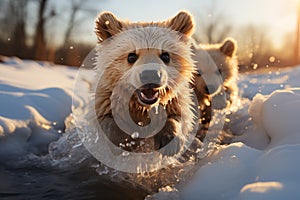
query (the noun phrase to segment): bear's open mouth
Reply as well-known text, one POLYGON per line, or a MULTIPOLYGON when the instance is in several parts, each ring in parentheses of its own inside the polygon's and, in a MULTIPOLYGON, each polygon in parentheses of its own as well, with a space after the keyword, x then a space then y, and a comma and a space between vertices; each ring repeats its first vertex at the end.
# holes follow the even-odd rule
POLYGON ((159 91, 158 87, 153 86, 155 85, 150 84, 148 85, 146 85, 138 89, 137 92, 139 100, 143 103, 149 105, 153 104, 157 102, 159 97, 159 91))

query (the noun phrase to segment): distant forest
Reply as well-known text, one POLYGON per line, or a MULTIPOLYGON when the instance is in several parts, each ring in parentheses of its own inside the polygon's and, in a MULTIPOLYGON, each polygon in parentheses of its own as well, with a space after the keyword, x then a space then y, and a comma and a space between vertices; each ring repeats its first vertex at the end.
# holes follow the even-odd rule
MULTIPOLYGON (((82 23, 91 23, 91 27, 98 12, 101 12, 101 2, 106 2, 110 0, 99 1, 95 0, 72 0, 68 1, 50 0, 0 0, 0 55, 11 56, 15 56, 25 59, 45 60, 54 63, 75 66, 79 66, 86 56, 95 46, 97 41, 92 30, 89 35, 92 39, 89 41, 82 40, 79 36, 83 34, 88 34, 84 30, 85 26, 81 26, 82 23), (99 6, 92 6, 96 1, 99 6), (60 42, 55 42, 58 37, 60 42)), ((227 37, 232 37, 236 39, 238 43, 238 54, 240 67, 240 71, 245 71, 265 67, 275 67, 292 66, 300 63, 299 58, 299 37, 297 42, 296 33, 287 33, 282 45, 275 48, 266 28, 251 24, 241 27, 237 27, 230 23, 223 13, 214 13, 217 3, 212 3, 210 8, 201 14, 194 16, 198 27, 193 37, 197 41, 201 43, 218 43, 223 41, 227 37), (208 13, 213 13, 209 20, 203 20, 208 13)))

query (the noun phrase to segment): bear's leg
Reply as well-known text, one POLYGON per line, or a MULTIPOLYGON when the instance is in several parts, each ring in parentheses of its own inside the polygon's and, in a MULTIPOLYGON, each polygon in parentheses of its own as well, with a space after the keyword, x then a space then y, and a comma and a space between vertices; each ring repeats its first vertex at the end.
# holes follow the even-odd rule
POLYGON ((155 149, 160 151, 163 155, 171 156, 176 154, 179 153, 182 148, 183 142, 183 137, 180 123, 179 120, 181 119, 175 119, 180 117, 177 116, 176 118, 168 118, 164 127, 159 133, 154 136, 154 139, 155 149), (172 142, 168 147, 167 145, 172 141, 172 142))
POLYGON ((103 118, 103 119, 100 123, 102 130, 109 140, 118 148, 120 148, 127 151, 134 152, 150 152, 154 150, 154 145, 153 138, 133 138, 122 130, 119 127, 112 116, 107 116, 103 118))

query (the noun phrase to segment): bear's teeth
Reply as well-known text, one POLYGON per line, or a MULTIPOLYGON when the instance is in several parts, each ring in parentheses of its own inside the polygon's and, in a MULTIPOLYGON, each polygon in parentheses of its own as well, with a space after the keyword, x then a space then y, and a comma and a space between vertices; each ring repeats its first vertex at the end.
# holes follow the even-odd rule
POLYGON ((142 91, 141 93, 141 97, 144 99, 149 100, 153 100, 157 98, 158 98, 158 92, 157 92, 152 96, 150 98, 146 96, 142 91))

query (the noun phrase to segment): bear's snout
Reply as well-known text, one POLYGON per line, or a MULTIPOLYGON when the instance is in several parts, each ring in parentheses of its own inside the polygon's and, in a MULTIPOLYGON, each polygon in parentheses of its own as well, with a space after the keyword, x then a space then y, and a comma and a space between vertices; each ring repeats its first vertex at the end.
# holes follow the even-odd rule
POLYGON ((152 69, 154 70, 143 70, 140 74, 140 82, 143 84, 153 84, 158 85, 160 86, 162 82, 162 78, 161 73, 159 70, 152 69))

